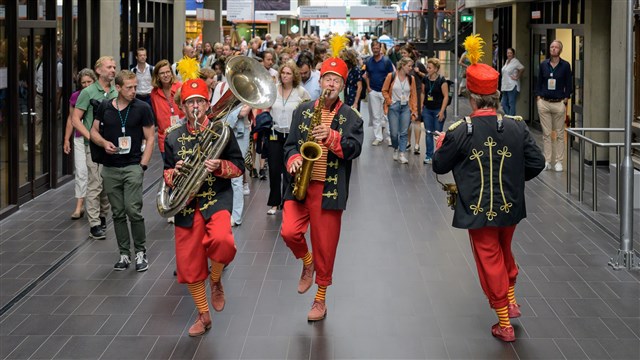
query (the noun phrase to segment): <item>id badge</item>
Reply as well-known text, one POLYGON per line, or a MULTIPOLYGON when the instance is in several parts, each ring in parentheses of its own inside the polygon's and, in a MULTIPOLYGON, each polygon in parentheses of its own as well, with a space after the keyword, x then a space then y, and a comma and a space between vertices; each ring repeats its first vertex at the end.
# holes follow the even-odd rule
POLYGON ((170 119, 171 126, 173 126, 177 124, 179 120, 179 116, 177 115, 172 115, 171 114, 170 119))
POLYGON ((427 97, 427 101, 433 101, 434 99, 432 95, 428 95, 427 97))
POLYGON ((552 78, 548 79, 548 90, 556 90, 556 79, 552 78))
POLYGON ((129 136, 123 136, 118 138, 118 144, 119 150, 116 154, 127 154, 130 152, 131 146, 131 137, 129 136))
POLYGON ((404 95, 402 95, 401 98, 401 105, 406 105, 408 101, 406 96, 404 95))
POLYGON ((276 134, 272 134, 269 136, 269 140, 272 141, 277 141, 278 138, 276 134))

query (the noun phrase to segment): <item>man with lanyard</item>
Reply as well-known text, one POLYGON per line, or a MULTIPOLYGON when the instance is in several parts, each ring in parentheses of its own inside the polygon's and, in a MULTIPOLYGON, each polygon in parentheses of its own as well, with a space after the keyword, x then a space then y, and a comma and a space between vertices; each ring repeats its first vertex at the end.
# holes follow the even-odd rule
POLYGON ((301 76, 302 84, 309 94, 312 101, 316 100, 320 95, 321 92, 319 78, 319 73, 315 69, 313 62, 313 56, 308 52, 301 52, 296 62, 298 68, 301 76))
POLYGON ((312 286, 314 272, 318 272, 315 280, 318 288, 312 307, 308 315, 308 321, 316 321, 324 319, 327 313, 325 301, 326 289, 332 282, 332 274, 340 232, 342 212, 346 207, 351 169, 351 162, 360 155, 363 141, 363 122, 358 113, 350 107, 343 104, 339 99, 348 75, 347 65, 343 60, 335 57, 324 61, 320 72, 321 76, 320 81, 322 90, 328 90, 322 109, 316 109, 319 101, 310 101, 300 104, 293 114, 289 135, 284 146, 286 168, 292 176, 299 170, 303 162, 299 145, 306 141, 310 132, 322 149, 322 157, 314 162, 310 183, 304 200, 299 201, 294 197, 291 186, 285 191, 281 236, 296 258, 303 261, 302 273, 298 286, 298 293, 305 293, 312 286), (316 110, 321 110, 322 123, 310 130, 309 126, 316 110), (305 237, 309 224, 311 228, 311 244, 313 256, 309 249, 305 237))
POLYGON ((110 83, 115 79, 116 69, 115 60, 110 56, 102 56, 96 62, 94 68, 99 80, 81 91, 72 116, 72 123, 75 129, 81 133, 85 139, 86 164, 88 173, 87 188, 85 200, 85 204, 90 227, 90 236, 94 239, 105 239, 106 217, 110 207, 108 198, 103 188, 101 173, 102 165, 93 162, 89 146, 90 134, 94 118, 94 113, 100 103, 105 100, 110 100, 118 96, 116 88, 110 83))
MULTIPOLYGON (((175 245, 178 282, 186 284, 192 296, 199 314, 195 322, 188 330, 189 336, 199 336, 211 328, 211 318, 206 293, 205 279, 209 278, 211 285, 211 299, 214 310, 222 311, 225 305, 225 300, 221 277, 223 268, 233 260, 237 252, 231 227, 231 215, 233 199, 231 179, 244 174, 244 158, 232 132, 227 143, 218 159, 206 159, 203 164, 209 174, 195 196, 182 210, 175 215, 175 245), (209 272, 209 260, 212 264, 209 272)), ((208 86, 203 79, 192 79, 185 82, 181 88, 182 107, 186 115, 186 123, 178 124, 167 130, 165 141, 164 179, 168 187, 174 188, 174 181, 183 167, 185 159, 199 149, 199 140, 203 131, 210 125, 206 114, 210 107, 208 86)))
POLYGON ((145 244, 146 236, 144 219, 142 215, 143 197, 142 192, 143 176, 151 157, 155 137, 153 112, 148 104, 135 98, 137 79, 137 75, 127 69, 119 72, 115 79, 118 96, 114 100, 102 102, 97 111, 91 131, 91 141, 103 148, 107 154, 104 159, 102 171, 104 186, 112 208, 114 228, 120 255, 119 261, 114 265, 114 270, 119 271, 126 270, 131 262, 130 237, 128 219, 135 248, 136 271, 141 272, 146 271, 148 267, 145 244))
POLYGON ((145 102, 151 106, 151 99, 150 94, 153 88, 152 85, 152 73, 155 67, 146 63, 147 57, 147 52, 145 48, 141 47, 137 49, 136 56, 137 64, 130 69, 137 77, 137 83, 136 98, 145 102))
POLYGON ((564 133, 567 105, 572 92, 572 72, 570 64, 566 61, 560 58, 563 46, 559 40, 554 40, 550 45, 550 58, 545 60, 540 64, 536 94, 536 101, 543 133, 542 137, 546 163, 544 168, 549 171, 554 163, 554 171, 563 172, 564 146, 564 133), (551 141, 551 131, 556 133, 555 140, 551 141))
POLYGON ((389 144, 391 144, 391 140, 387 122, 385 118, 383 106, 384 102, 384 98, 382 94, 382 87, 388 74, 394 71, 393 63, 381 52, 381 44, 376 40, 372 40, 371 43, 372 56, 367 60, 366 65, 365 73, 363 77, 366 81, 368 92, 368 106, 370 122, 373 127, 374 138, 372 145, 376 146, 382 143, 386 136, 389 144))
POLYGON ((467 37, 464 43, 472 63, 467 70, 467 84, 472 112, 470 116, 451 125, 446 133, 437 132, 436 149, 433 160, 433 169, 436 174, 444 174, 452 171, 458 191, 455 201, 455 211, 452 226, 468 231, 481 286, 499 320, 491 329, 492 335, 503 341, 512 342, 516 339, 510 319, 521 316, 520 306, 515 299, 515 284, 519 270, 511 250, 512 238, 518 223, 526 217, 525 192, 525 182, 537 176, 544 169, 544 158, 526 124, 520 119, 503 119, 496 111, 500 106, 498 86, 499 73, 488 65, 478 63, 482 52, 469 49, 480 49, 484 42, 477 34, 467 37))

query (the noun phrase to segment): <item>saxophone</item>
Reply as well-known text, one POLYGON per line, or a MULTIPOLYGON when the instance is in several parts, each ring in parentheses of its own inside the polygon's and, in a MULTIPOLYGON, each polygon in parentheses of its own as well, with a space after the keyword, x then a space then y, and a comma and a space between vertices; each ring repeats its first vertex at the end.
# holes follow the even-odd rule
POLYGON ((314 110, 307 134, 306 142, 301 145, 300 149, 300 153, 303 159, 302 165, 295 174, 294 183, 293 194, 296 199, 300 201, 305 199, 309 183, 311 178, 314 162, 318 160, 322 155, 322 149, 313 136, 312 131, 314 128, 322 123, 322 109, 324 106, 325 98, 330 90, 324 89, 318 100, 318 104, 314 110))

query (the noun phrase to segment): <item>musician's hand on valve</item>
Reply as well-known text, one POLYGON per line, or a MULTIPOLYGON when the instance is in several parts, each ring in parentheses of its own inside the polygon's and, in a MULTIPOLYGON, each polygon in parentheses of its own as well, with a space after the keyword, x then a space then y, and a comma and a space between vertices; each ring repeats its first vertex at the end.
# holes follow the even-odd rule
POLYGON ((323 124, 317 126, 313 129, 312 133, 316 141, 323 141, 327 138, 329 134, 330 128, 323 124))
POLYGON ((299 170, 302 165, 303 161, 302 158, 298 158, 294 160, 293 161, 289 169, 289 173, 293 175, 299 170))
POLYGON ((220 167, 221 161, 220 159, 208 159, 204 161, 204 165, 207 170, 207 171, 211 173, 215 171, 220 167))
POLYGON ((179 160, 175 165, 175 167, 174 168, 176 173, 179 174, 181 169, 183 166, 184 162, 183 160, 179 160))

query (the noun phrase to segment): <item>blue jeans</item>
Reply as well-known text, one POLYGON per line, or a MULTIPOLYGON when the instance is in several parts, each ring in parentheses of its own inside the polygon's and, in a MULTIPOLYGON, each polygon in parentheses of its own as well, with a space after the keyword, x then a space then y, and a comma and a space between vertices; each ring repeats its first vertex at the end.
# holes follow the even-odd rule
POLYGON ((502 91, 502 97, 501 104, 503 108, 504 113, 507 115, 516 116, 516 99, 519 93, 519 91, 515 88, 510 91, 502 91))
MULTIPOLYGON (((446 120, 446 112, 445 110, 443 122, 438 120, 438 116, 439 110, 436 109, 434 110, 423 108, 422 117, 424 122, 424 126, 426 130, 431 132, 443 130, 444 121, 446 120)), ((425 135, 425 142, 427 147, 426 154, 426 159, 430 159, 433 157, 434 149, 435 148, 434 143, 433 136, 427 132, 425 135)))
POLYGON ((395 102, 389 107, 388 112, 389 128, 391 136, 392 147, 401 152, 405 152, 408 140, 408 130, 411 120, 411 114, 409 104, 401 105, 400 102, 395 102))
POLYGON ((437 15, 436 24, 440 39, 444 40, 447 32, 446 28, 444 26, 445 15, 447 15, 443 12, 438 12, 437 15))

